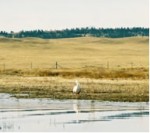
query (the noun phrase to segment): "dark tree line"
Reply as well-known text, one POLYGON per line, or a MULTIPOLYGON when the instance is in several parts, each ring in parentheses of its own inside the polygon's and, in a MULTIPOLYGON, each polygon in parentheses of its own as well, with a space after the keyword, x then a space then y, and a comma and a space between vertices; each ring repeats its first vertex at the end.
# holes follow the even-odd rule
POLYGON ((26 31, 21 31, 17 33, 15 33, 12 31, 9 33, 4 31, 0 31, 0 36, 8 37, 11 38, 15 37, 16 38, 33 37, 37 37, 46 39, 57 38, 66 38, 79 37, 88 36, 101 37, 118 38, 124 37, 139 36, 149 36, 149 28, 143 28, 139 27, 135 28, 93 28, 95 27, 90 28, 86 27, 88 28, 77 28, 61 30, 49 31, 40 30, 26 31))

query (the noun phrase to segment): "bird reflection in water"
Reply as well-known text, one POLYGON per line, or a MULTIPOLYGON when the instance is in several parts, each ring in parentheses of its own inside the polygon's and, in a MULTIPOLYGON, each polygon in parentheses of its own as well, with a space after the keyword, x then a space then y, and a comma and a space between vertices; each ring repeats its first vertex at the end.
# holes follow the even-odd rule
POLYGON ((75 123, 79 123, 79 111, 80 113, 79 107, 80 107, 79 103, 73 103, 73 110, 74 110, 76 114, 76 118, 75 123))

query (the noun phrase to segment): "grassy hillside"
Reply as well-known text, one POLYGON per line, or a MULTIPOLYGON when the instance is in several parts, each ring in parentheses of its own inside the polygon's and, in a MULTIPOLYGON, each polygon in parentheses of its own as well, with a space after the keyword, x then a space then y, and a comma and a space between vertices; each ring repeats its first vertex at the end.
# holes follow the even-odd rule
POLYGON ((148 62, 149 54, 148 47, 149 41, 148 37, 135 37, 115 39, 105 38, 83 37, 81 38, 59 39, 53 39, 47 40, 36 38, 11 39, 7 38, 0 38, 0 92, 5 93, 12 93, 16 97, 37 98, 35 97, 45 98, 72 99, 92 99, 112 101, 149 101, 149 85, 148 81, 149 75, 148 71, 149 69, 148 62), (78 79, 80 83, 82 89, 81 94, 77 96, 72 93, 72 88, 74 84, 75 79, 78 79), (58 64, 58 69, 55 69, 55 64, 57 60, 58 64))
POLYGON ((47 68, 51 68, 55 67, 56 60, 60 66, 64 68, 79 68, 87 66, 106 67, 113 68, 117 68, 122 67, 120 68, 135 67, 148 67, 148 44, 149 40, 148 37, 135 37, 115 39, 107 38, 83 37, 82 38, 60 39, 51 39, 47 40, 35 38, 12 39, 6 38, 0 38, 0 67, 2 70, 5 66, 5 69, 17 69, 40 68, 40 69, 47 68), (32 61, 32 66, 30 65, 32 61))

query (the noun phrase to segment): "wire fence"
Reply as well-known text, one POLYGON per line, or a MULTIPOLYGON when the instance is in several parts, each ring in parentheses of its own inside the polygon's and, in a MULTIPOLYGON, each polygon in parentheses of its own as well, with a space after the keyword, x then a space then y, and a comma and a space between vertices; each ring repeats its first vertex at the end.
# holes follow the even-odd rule
POLYGON ((41 65, 40 63, 40 65, 36 63, 31 62, 29 63, 24 64, 26 65, 19 64, 21 65, 17 64, 10 65, 6 63, 1 63, 0 66, 0 70, 3 70, 4 71, 8 69, 26 69, 24 68, 29 69, 45 69, 43 68, 48 69, 65 69, 69 68, 67 69, 76 68, 86 68, 91 67, 89 68, 93 67, 109 69, 110 68, 127 68, 142 67, 147 67, 149 66, 145 66, 141 64, 137 64, 139 65, 132 63, 134 62, 131 62, 125 65, 121 65, 119 64, 113 65, 108 61, 107 60, 105 64, 90 65, 89 63, 88 65, 86 64, 78 66, 79 65, 75 64, 72 66, 67 65, 69 64, 65 64, 55 61, 57 62, 55 62, 51 64, 41 65))
POLYGON ((49 68, 55 69, 68 68, 64 66, 64 67, 57 62, 56 62, 52 64, 47 64, 46 66, 48 67, 45 67, 45 65, 42 67, 41 66, 40 64, 40 67, 39 67, 39 63, 38 66, 36 62, 35 64, 32 62, 24 65, 20 64, 22 65, 16 64, 11 65, 7 63, 4 63, 0 64, 0 69, 3 70, 9 69, 20 68, 26 68, 30 69, 39 68, 49 68))

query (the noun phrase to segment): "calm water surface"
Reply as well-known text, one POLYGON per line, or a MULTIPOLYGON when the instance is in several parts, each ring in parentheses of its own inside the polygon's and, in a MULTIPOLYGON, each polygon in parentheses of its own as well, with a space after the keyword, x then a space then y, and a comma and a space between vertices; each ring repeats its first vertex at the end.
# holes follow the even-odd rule
POLYGON ((0 93, 0 132, 5 131, 19 131, 17 132, 26 131, 43 131, 41 132, 48 131, 64 131, 62 132, 71 131, 90 131, 92 132, 97 131, 102 132, 106 131, 109 132, 114 131, 112 132, 118 131, 122 132, 127 131, 133 132, 131 131, 148 132, 149 130, 149 103, 143 102, 134 103, 124 102, 105 102, 101 101, 83 100, 63 100, 41 99, 17 99, 12 97, 8 94, 4 94, 0 93))

